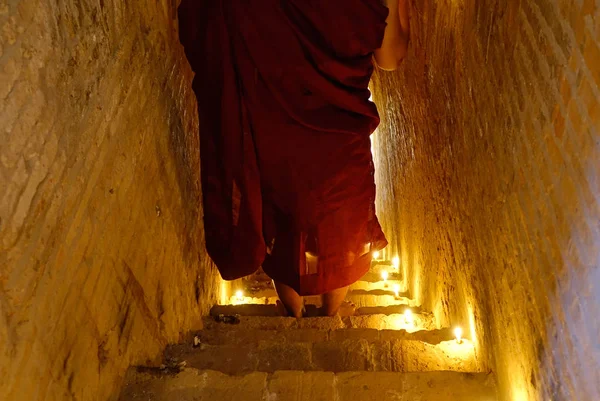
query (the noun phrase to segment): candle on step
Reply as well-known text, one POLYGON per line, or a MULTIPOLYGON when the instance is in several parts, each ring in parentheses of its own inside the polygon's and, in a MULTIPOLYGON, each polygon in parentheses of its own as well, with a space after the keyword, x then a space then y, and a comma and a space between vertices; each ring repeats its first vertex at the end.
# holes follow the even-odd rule
POLYGON ((400 265, 400 260, 398 256, 395 256, 392 260, 392 262, 393 266, 397 269, 399 269, 400 265))
POLYGON ((384 269, 381 273, 381 277, 382 277, 384 283, 384 287, 387 287, 388 272, 385 270, 384 269))
POLYGON ((404 313, 405 320, 406 324, 412 325, 414 322, 413 314, 411 310, 410 309, 406 309, 404 313))
POLYGON ((374 251, 372 254, 374 260, 379 260, 380 256, 380 252, 378 251, 374 251))
POLYGON ((243 291, 242 290, 238 290, 237 292, 236 290, 236 297, 237 301, 242 302, 244 297, 243 291))
POLYGON ((460 344, 462 343, 462 339, 463 331, 461 327, 456 327, 454 330, 454 334, 456 338, 457 343, 460 344))
POLYGON ((396 298, 400 298, 399 297, 400 286, 397 284, 395 284, 393 290, 394 288, 394 293, 396 298))

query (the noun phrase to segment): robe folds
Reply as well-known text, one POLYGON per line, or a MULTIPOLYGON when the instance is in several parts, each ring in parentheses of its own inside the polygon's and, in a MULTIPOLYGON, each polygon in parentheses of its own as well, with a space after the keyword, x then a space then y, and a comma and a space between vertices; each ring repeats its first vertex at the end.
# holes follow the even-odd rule
POLYGON ((375 215, 375 185, 370 136, 380 122, 376 106, 370 101, 369 82, 373 69, 372 56, 383 40, 388 10, 379 0, 183 0, 179 10, 180 38, 195 76, 193 86, 198 102, 204 225, 207 250, 225 280, 233 280, 253 273, 261 267, 272 278, 292 287, 302 295, 319 294, 354 283, 369 270, 372 251, 384 248, 387 242, 375 215))

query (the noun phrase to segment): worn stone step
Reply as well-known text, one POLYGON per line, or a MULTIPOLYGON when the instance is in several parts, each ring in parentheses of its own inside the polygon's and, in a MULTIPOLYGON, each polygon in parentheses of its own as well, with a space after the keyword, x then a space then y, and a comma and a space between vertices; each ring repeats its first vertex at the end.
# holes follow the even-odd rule
POLYGON ((245 374, 253 371, 272 372, 280 370, 327 371, 335 372, 356 371, 428 372, 435 371, 477 372, 473 343, 466 339, 460 344, 453 340, 433 343, 398 336, 398 332, 372 333, 357 332, 349 338, 342 334, 334 333, 325 338, 319 338, 319 331, 305 332, 306 338, 292 338, 288 331, 282 331, 280 336, 261 338, 254 333, 247 333, 246 342, 230 343, 215 345, 200 343, 195 349, 191 343, 168 347, 165 354, 166 361, 181 363, 185 362, 186 366, 195 368, 216 370, 229 374, 245 374))
MULTIPOLYGON (((392 266, 391 262, 387 263, 379 261, 372 264, 369 270, 359 281, 376 282, 381 280, 381 274, 383 270, 388 271, 389 279, 398 280, 402 280, 402 274, 399 269, 392 266)), ((244 283, 251 283, 259 284, 258 287, 272 287, 271 282, 271 278, 268 276, 260 269, 259 271, 242 279, 244 283)))
MULTIPOLYGON (((216 305, 212 307, 210 313, 212 316, 225 315, 257 316, 268 316, 275 317, 280 315, 275 304, 240 304, 238 305, 216 305)), ((408 305, 391 305, 389 306, 360 307, 356 309, 356 316, 373 315, 389 315, 404 314, 408 308, 415 314, 422 314, 420 307, 412 307, 408 305)), ((319 312, 315 305, 306 305, 307 317, 317 317, 319 312)))
MULTIPOLYGON (((398 287, 402 293, 401 296, 409 298, 409 294, 403 291, 406 291, 405 284, 399 271, 391 266, 385 265, 374 265, 362 278, 349 286, 349 291, 361 290, 366 291, 382 290, 393 296, 394 287, 398 287), (388 274, 388 279, 384 282, 381 273, 385 270, 388 274)), ((239 289, 243 289, 247 296, 251 298, 274 297, 275 295, 273 285, 271 280, 264 272, 260 271, 242 279, 239 284, 234 287, 235 290, 239 289), (264 294, 263 291, 271 290, 270 294, 264 294)), ((234 297, 232 293, 232 303, 236 303, 234 297)))
MULTIPOLYGON (((397 281, 391 281, 385 284, 383 282, 369 283, 371 282, 358 281, 350 286, 348 293, 348 295, 362 295, 383 296, 395 296, 395 286, 401 287, 401 283, 397 281)), ((252 292, 245 292, 246 298, 278 298, 277 294, 274 288, 267 288, 252 292)), ((399 291, 398 296, 404 298, 409 298, 409 293, 405 292, 399 291)), ((231 297, 235 301, 235 295, 231 297)), ((304 298, 312 298, 310 296, 304 298)))
MULTIPOLYGON (((433 344, 438 344, 444 341, 449 341, 453 339, 452 330, 448 329, 409 332, 405 330, 381 330, 366 328, 319 329, 313 328, 301 328, 293 329, 287 328, 279 330, 250 329, 233 326, 228 327, 222 326, 217 326, 212 329, 203 330, 196 333, 194 340, 207 345, 223 345, 256 343, 260 341, 287 342, 306 342, 341 341, 348 339, 352 340, 364 339, 370 341, 405 340, 421 341, 433 344)), ((189 345, 179 345, 173 347, 181 347, 185 349, 189 345)))
POLYGON ((273 373, 253 372, 238 376, 231 376, 217 371, 192 369, 188 368, 176 374, 165 376, 134 372, 129 378, 120 395, 119 401, 249 401, 370 401, 374 400, 433 401, 497 401, 495 381, 493 375, 482 373, 431 372, 425 373, 365 372, 347 372, 341 373, 325 372, 277 371, 273 373))
POLYGON ((393 266, 391 262, 377 261, 373 261, 370 268, 369 272, 371 273, 378 274, 382 271, 387 271, 388 273, 392 273, 397 275, 398 276, 402 275, 400 269, 393 266))
MULTIPOLYGON (((389 306, 405 306, 414 307, 418 305, 414 300, 401 296, 397 297, 392 293, 388 293, 380 290, 372 291, 357 290, 350 293, 346 296, 346 301, 352 302, 358 308, 386 307, 389 306)), ((239 297, 234 295, 229 300, 228 305, 275 305, 278 299, 274 292, 272 294, 268 291, 261 291, 261 293, 271 295, 266 297, 243 296, 239 297)), ((308 307, 315 306, 320 307, 322 303, 319 295, 304 297, 304 304, 308 307)))
MULTIPOLYGON (((296 329, 314 329, 325 330, 348 329, 404 330, 411 332, 422 330, 433 330, 437 328, 433 314, 421 312, 413 307, 412 319, 407 321, 406 316, 400 313, 388 314, 379 313, 359 315, 347 317, 311 317, 300 319, 276 316, 276 307, 263 305, 248 305, 241 307, 225 307, 213 308, 213 317, 205 317, 203 321, 205 329, 215 329, 221 327, 227 328, 232 327, 245 330, 273 330, 296 329), (242 313, 237 317, 239 324, 231 325, 215 321, 215 317, 222 313, 224 315, 235 315, 237 311, 242 313), (275 314, 268 316, 252 315, 252 312, 258 313, 262 311, 253 311, 248 309, 266 309, 267 307, 275 314)), ((382 312, 378 310, 374 312, 382 312)))
MULTIPOLYGON (((383 283, 381 272, 383 269, 375 271, 371 270, 364 275, 359 281, 365 282, 376 283, 383 283)), ((402 283, 402 275, 396 271, 390 270, 388 272, 388 281, 394 283, 402 283)))
POLYGON ((358 290, 371 291, 384 290, 389 294, 393 294, 394 288, 397 285, 400 289, 400 296, 406 297, 410 297, 409 293, 405 291, 405 283, 401 280, 396 280, 390 279, 386 282, 380 281, 372 281, 374 282, 360 280, 350 285, 349 291, 354 291, 358 290))
MULTIPOLYGON (((380 306, 403 305, 415 306, 415 302, 405 296, 407 293, 400 293, 397 298, 392 290, 378 289, 370 291, 357 289, 358 290, 349 291, 345 300, 352 302, 358 307, 371 307, 380 306)), ((235 305, 246 304, 267 304, 265 305, 274 304, 279 299, 274 289, 265 289, 252 294, 246 294, 239 298, 235 295, 230 297, 229 304, 235 305)), ((304 296, 305 304, 312 305, 321 306, 321 296, 304 296)))

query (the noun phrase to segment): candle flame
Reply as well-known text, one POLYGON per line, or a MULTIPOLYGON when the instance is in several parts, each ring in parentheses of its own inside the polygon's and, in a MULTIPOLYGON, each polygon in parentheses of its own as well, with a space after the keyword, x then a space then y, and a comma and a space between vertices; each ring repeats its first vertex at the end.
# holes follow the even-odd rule
POLYGON ((244 294, 242 290, 238 290, 237 292, 236 290, 236 298, 240 301, 244 300, 243 299, 244 294))
POLYGON ((395 297, 399 297, 400 286, 397 283, 396 285, 395 283, 394 288, 395 297))
POLYGON ((385 270, 381 272, 381 276, 384 282, 388 279, 388 272, 385 270))
POLYGON ((454 334, 456 338, 456 340, 458 344, 462 343, 462 339, 463 331, 461 327, 456 327, 454 330, 454 334))
POLYGON ((400 264, 400 260, 398 256, 396 256, 392 259, 392 263, 395 268, 399 268, 400 264))

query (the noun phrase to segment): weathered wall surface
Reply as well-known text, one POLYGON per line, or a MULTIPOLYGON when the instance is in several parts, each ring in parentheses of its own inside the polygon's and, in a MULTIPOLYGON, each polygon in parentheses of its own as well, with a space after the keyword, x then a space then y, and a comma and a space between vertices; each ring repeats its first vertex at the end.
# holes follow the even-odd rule
POLYGON ((216 273, 204 254, 201 222, 196 104, 190 89, 191 73, 177 39, 174 1, 137 2, 102 0, 2 0, 0 6, 0 400, 105 400, 120 386, 118 380, 128 366, 158 355, 167 341, 177 341, 180 332, 193 327, 218 295, 216 273))
POLYGON ((442 323, 461 324, 467 335, 478 340, 480 363, 496 371, 503 399, 514 401, 543 399, 588 401, 600 399, 600 135, 600 2, 596 0, 512 1, 413 0, 412 53, 398 73, 378 73, 373 89, 384 119, 374 145, 378 167, 379 213, 391 243, 387 255, 400 254, 411 292, 435 312, 442 323))

